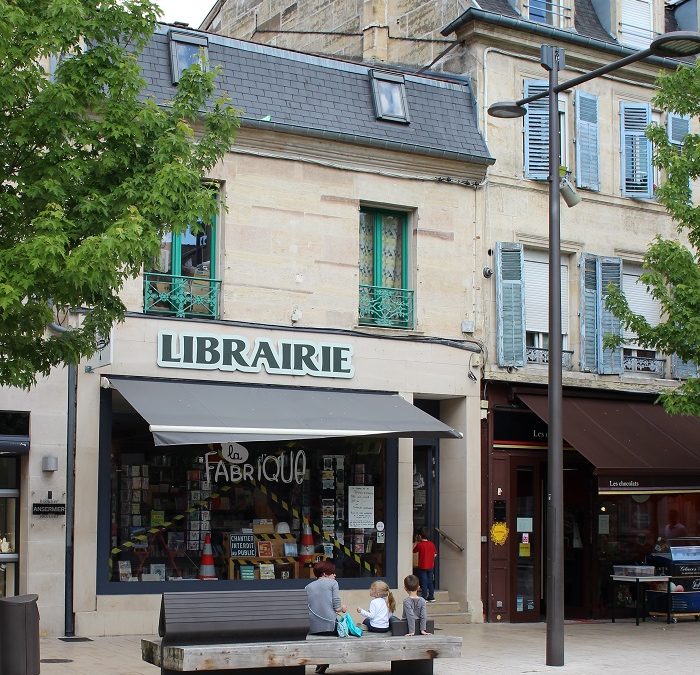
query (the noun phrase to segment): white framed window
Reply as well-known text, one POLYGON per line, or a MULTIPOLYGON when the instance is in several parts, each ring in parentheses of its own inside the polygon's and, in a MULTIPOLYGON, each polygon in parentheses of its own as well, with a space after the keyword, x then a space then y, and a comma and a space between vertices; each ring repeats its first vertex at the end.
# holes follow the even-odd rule
MULTIPOLYGON (((659 303, 647 290, 646 285, 640 282, 641 266, 633 263, 623 263, 623 291, 631 311, 644 317, 650 325, 655 326, 659 324, 661 319, 661 307, 659 303)), ((663 375, 663 362, 656 351, 640 347, 636 342, 636 334, 626 329, 623 332, 623 367, 626 372, 642 372, 663 375)))
POLYGON ((168 33, 170 52, 172 84, 178 84, 184 70, 189 67, 195 64, 199 64, 202 68, 206 68, 208 45, 208 40, 206 36, 198 34, 182 32, 173 30, 168 33))
POLYGON ((642 49, 649 46, 654 36, 653 23, 653 5, 651 0, 621 0, 619 28, 619 41, 628 46, 642 49))
POLYGON ((524 0, 523 7, 526 11, 522 14, 526 14, 530 20, 539 23, 556 27, 564 28, 569 26, 571 9, 569 0, 524 0))

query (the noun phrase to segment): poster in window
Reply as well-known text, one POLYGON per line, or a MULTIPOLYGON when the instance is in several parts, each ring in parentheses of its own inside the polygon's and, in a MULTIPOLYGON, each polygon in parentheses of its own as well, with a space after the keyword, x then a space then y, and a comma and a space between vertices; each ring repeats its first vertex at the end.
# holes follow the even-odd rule
POLYGON ((348 487, 348 527, 353 528, 373 528, 375 523, 374 510, 374 486, 356 485, 352 485, 348 487))
POLYGON ((273 557, 273 545, 271 541, 257 541, 258 553, 258 557, 273 557))

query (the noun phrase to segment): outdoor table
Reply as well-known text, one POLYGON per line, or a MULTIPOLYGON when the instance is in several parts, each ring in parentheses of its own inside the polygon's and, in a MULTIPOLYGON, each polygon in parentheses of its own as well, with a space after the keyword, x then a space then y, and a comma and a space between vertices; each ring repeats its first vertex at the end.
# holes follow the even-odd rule
POLYGON ((615 583, 629 583, 634 582, 636 593, 635 597, 636 625, 639 626, 640 612, 640 599, 641 593, 640 584, 645 583, 652 583, 665 582, 667 586, 667 623, 671 624, 671 592, 670 590, 671 576, 639 576, 611 575, 612 585, 611 614, 611 618, 613 623, 615 622, 615 607, 616 603, 615 592, 615 583))

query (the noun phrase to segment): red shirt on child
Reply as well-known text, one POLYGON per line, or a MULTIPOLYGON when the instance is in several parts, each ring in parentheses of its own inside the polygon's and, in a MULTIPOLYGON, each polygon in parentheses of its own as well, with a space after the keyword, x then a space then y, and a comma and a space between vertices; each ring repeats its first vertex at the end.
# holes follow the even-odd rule
POLYGON ((435 558, 437 553, 436 548, 431 541, 423 539, 417 542, 414 547, 413 552, 418 554, 418 569, 429 570, 434 569, 435 563, 435 558))

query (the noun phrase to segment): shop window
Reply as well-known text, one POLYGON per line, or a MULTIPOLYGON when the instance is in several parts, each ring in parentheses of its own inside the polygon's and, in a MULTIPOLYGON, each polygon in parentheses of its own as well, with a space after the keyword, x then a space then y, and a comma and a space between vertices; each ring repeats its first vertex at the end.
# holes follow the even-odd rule
POLYGON ((169 36, 172 83, 177 84, 181 77, 184 70, 193 65, 197 64, 204 68, 206 67, 208 46, 208 40, 206 36, 175 31, 170 31, 169 36))
POLYGON ((110 503, 111 529, 109 579, 110 583, 194 580, 201 576, 242 585, 258 581, 281 582, 312 577, 312 562, 327 558, 335 560, 339 578, 374 577, 386 575, 385 532, 374 529, 377 523, 386 521, 386 440, 339 439, 190 446, 155 448, 145 426, 130 416, 129 423, 116 419, 111 456, 110 503), (204 546, 210 538, 212 559, 204 546))
POLYGON ((18 459, 14 457, 6 457, 0 456, 0 597, 7 597, 16 595, 18 591, 17 563, 19 559, 18 548, 18 536, 19 515, 18 502, 19 498, 18 481, 18 459))
POLYGON ((190 226, 182 233, 167 232, 162 239, 159 256, 144 274, 144 314, 158 314, 190 318, 218 318, 218 312, 221 281, 216 278, 216 221, 209 224, 200 223, 195 226, 190 226))
POLYGON ((414 325, 414 297, 413 290, 409 289, 408 254, 408 238, 407 215, 402 213, 363 208, 360 213, 359 252, 360 294, 359 303, 359 324, 412 329, 414 325))

